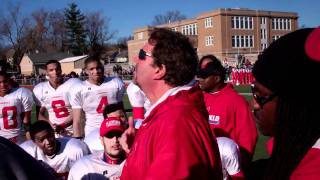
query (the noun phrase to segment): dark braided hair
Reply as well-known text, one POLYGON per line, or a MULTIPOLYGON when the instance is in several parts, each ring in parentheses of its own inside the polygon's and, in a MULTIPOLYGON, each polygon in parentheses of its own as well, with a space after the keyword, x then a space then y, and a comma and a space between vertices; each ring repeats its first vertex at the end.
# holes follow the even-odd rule
POLYGON ((264 179, 268 179, 272 180, 279 179, 289 179, 292 173, 297 167, 308 151, 315 143, 320 137, 320 124, 318 110, 319 106, 315 103, 308 103, 291 99, 287 99, 280 97, 278 99, 278 108, 275 133, 275 138, 274 145, 271 157, 264 176, 264 179))

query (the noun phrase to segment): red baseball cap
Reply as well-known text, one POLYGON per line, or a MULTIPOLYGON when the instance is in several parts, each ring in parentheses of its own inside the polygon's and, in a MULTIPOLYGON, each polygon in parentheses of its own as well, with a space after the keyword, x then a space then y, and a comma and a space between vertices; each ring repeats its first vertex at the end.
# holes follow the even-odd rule
POLYGON ((124 132, 125 128, 122 123, 121 119, 118 117, 111 117, 104 119, 104 120, 101 125, 100 128, 100 136, 104 136, 108 133, 112 131, 117 131, 124 132))

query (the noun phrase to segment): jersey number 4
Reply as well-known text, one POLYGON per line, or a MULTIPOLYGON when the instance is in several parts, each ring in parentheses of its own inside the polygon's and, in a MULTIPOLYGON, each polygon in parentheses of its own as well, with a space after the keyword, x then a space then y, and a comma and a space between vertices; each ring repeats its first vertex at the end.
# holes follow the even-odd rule
POLYGON ((3 121, 3 125, 4 129, 12 129, 17 128, 18 125, 17 120, 17 108, 14 106, 9 106, 7 107, 3 107, 2 111, 3 121), (9 114, 10 110, 13 113, 9 114))
POLYGON ((103 96, 103 98, 102 96, 98 106, 96 110, 98 113, 103 113, 104 109, 108 103, 107 96, 103 96))
POLYGON ((52 101, 52 104, 51 104, 56 117, 59 118, 63 118, 69 116, 69 114, 68 110, 65 106, 65 102, 62 100, 55 100, 57 101, 52 101))

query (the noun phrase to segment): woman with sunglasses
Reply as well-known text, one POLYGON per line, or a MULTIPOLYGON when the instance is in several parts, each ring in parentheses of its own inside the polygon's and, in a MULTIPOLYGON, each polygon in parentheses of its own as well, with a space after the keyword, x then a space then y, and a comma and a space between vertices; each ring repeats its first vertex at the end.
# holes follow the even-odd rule
POLYGON ((254 112, 256 117, 256 121, 260 129, 263 134, 274 138, 274 144, 272 150, 271 157, 266 160, 256 162, 253 166, 251 179, 320 179, 320 123, 319 114, 320 90, 319 86, 320 54, 320 28, 314 29, 302 29, 286 35, 281 38, 270 45, 259 57, 253 68, 253 74, 256 80, 252 87, 254 112))

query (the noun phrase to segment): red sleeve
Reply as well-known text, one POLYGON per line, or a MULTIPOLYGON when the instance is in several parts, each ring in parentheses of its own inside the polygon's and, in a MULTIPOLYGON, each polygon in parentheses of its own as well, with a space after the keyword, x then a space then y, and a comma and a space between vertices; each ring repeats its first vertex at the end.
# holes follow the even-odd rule
MULTIPOLYGON (((167 121, 160 126, 158 140, 154 149, 156 151, 156 155, 147 173, 146 179, 154 180, 159 179, 163 180, 168 179, 220 179, 221 175, 221 164, 220 164, 218 148, 213 136, 210 132, 209 126, 203 126, 204 124, 195 121, 190 113, 185 113, 185 111, 180 111, 181 113, 167 115, 157 120, 162 120, 165 118, 171 119, 171 121, 167 121)), ((207 120, 203 117, 202 122, 207 120)))
POLYGON ((244 160, 244 161, 249 160, 251 160, 252 155, 253 155, 257 140, 258 135, 254 119, 253 114, 247 102, 243 99, 243 101, 238 103, 235 108, 236 109, 236 113, 235 117, 236 121, 236 126, 235 124, 236 130, 235 139, 237 144, 239 145, 241 153, 244 160), (244 159, 245 158, 250 158, 248 159, 244 159))
POLYGON ((290 178, 292 180, 306 180, 304 179, 313 180, 319 180, 320 178, 320 149, 314 148, 312 148, 305 156, 300 163, 296 169, 292 174, 290 178))

